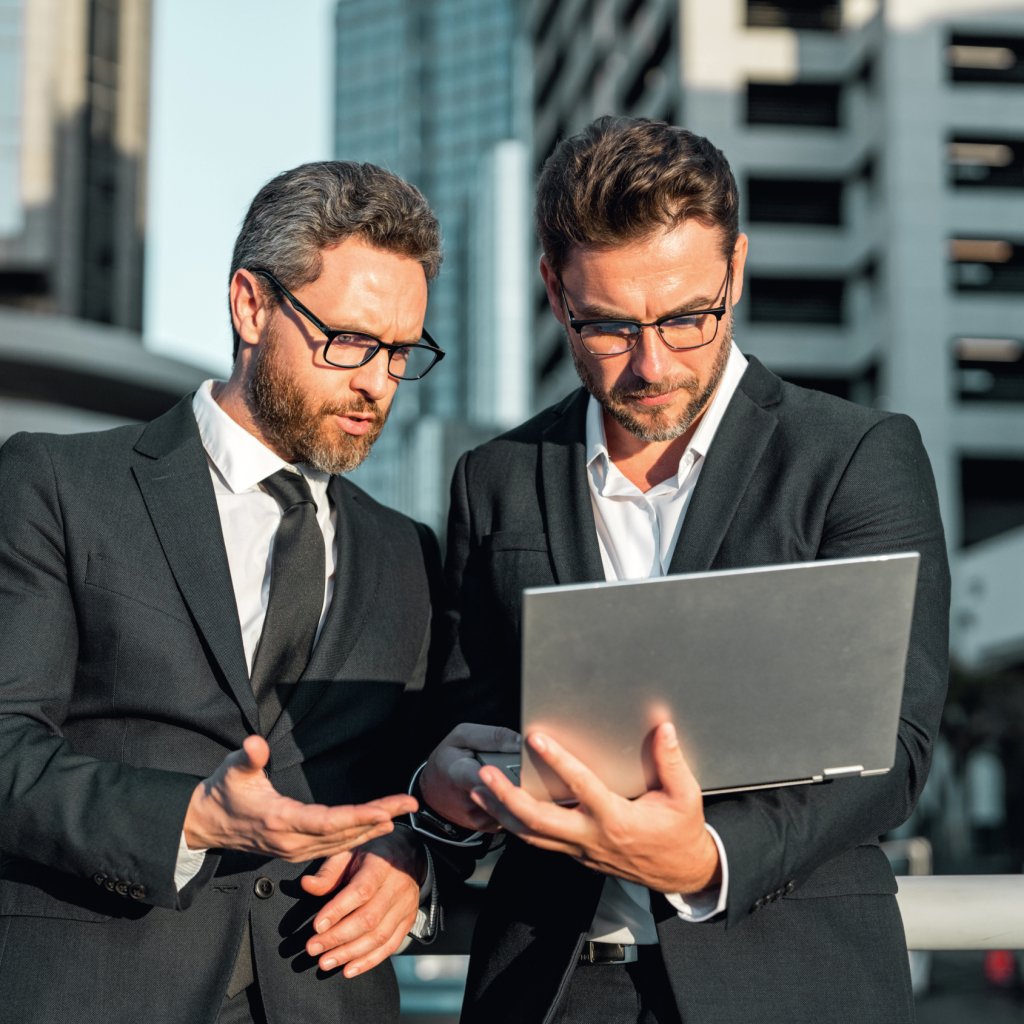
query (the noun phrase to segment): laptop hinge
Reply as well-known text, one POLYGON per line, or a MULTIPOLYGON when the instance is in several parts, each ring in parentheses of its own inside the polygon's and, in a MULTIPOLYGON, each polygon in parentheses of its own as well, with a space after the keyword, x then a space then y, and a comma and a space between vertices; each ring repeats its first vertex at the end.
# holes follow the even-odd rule
POLYGON ((850 766, 845 766, 830 768, 826 768, 823 772, 825 779, 831 779, 854 776, 860 776, 864 771, 864 765, 854 765, 850 766))

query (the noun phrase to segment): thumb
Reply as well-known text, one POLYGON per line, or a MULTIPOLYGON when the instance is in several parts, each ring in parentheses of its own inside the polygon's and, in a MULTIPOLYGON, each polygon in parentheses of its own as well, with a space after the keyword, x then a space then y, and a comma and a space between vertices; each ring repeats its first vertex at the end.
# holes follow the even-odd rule
POLYGON ((672 722, 664 722, 655 729, 652 744, 652 753, 656 772, 661 788, 672 796, 699 794, 700 787, 687 762, 680 747, 676 730, 672 722))
POLYGON ((300 884, 306 892, 315 895, 324 895, 337 887, 352 861, 353 854, 350 850, 327 857, 314 874, 305 874, 301 877, 300 884))
POLYGON ((263 737, 254 734, 247 737, 243 742, 242 749, 238 752, 240 756, 234 767, 238 770, 248 773, 262 773, 269 761, 270 756, 269 745, 263 737))

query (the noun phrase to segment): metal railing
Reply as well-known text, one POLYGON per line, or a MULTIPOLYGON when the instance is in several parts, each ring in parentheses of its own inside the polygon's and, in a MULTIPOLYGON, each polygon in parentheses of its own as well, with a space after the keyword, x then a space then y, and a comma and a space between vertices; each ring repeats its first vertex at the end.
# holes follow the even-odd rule
POLYGON ((909 950, 1024 949, 1024 875, 911 875, 898 877, 899 892, 897 896, 909 950))

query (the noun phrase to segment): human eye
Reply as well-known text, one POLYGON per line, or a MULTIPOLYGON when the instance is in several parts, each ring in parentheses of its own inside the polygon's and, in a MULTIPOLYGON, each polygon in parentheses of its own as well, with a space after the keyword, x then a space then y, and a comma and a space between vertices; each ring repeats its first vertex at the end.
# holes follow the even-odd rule
POLYGON ((367 349, 375 347, 378 343, 376 339, 370 336, 354 332, 346 332, 342 331, 333 336, 332 343, 335 347, 340 346, 350 349, 363 351, 367 349))
POLYGON ((630 321, 620 320, 609 320, 589 323, 582 330, 583 336, 593 338, 601 337, 618 339, 622 340, 631 338, 636 332, 636 325, 630 321))
POLYGON ((670 330, 677 329, 686 329, 700 326, 707 314, 699 312, 693 313, 683 313, 661 320, 659 325, 670 330))

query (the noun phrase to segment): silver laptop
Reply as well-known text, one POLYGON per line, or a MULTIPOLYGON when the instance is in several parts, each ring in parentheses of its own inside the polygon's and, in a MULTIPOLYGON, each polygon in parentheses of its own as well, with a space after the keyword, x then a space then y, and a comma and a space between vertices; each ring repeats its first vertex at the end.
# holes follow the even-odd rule
MULTIPOLYGON (((544 730, 586 763, 616 792, 632 798, 655 784, 648 736, 661 721, 674 721, 686 757, 705 793, 814 782, 842 776, 884 774, 893 764, 919 558, 917 552, 655 578, 648 580, 527 589, 523 596, 522 731, 544 730)), ((527 749, 521 764, 521 784, 536 797, 564 800, 569 794, 527 749)))

